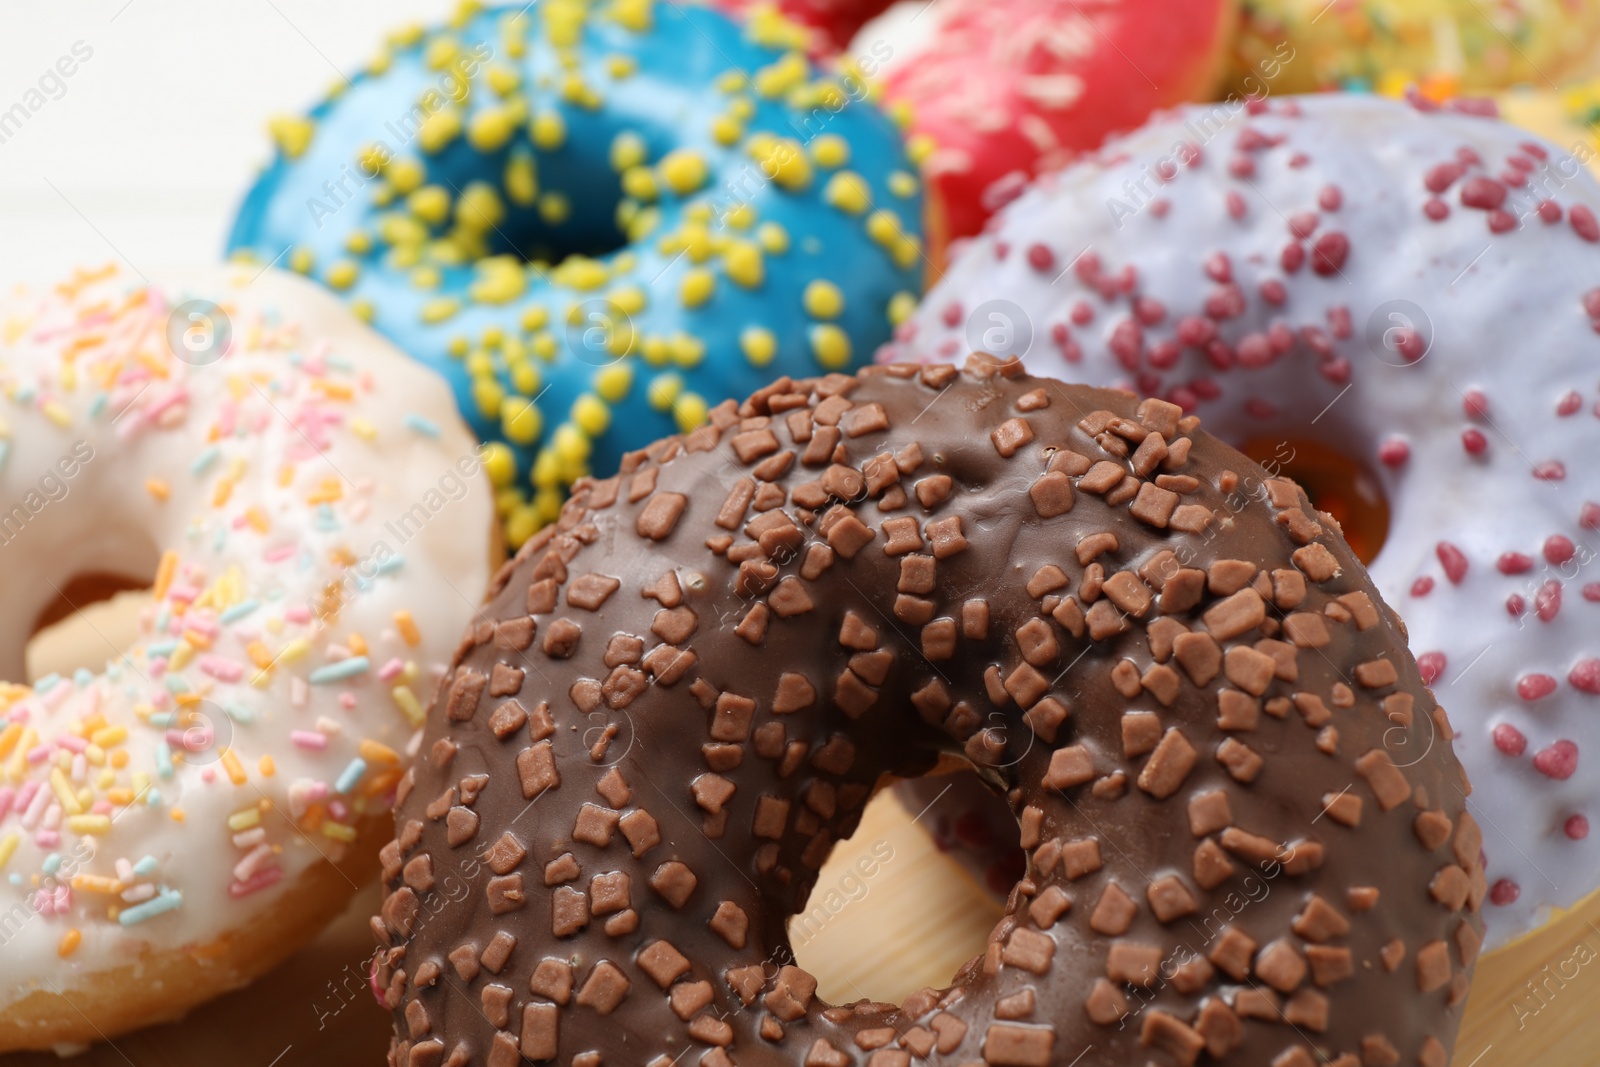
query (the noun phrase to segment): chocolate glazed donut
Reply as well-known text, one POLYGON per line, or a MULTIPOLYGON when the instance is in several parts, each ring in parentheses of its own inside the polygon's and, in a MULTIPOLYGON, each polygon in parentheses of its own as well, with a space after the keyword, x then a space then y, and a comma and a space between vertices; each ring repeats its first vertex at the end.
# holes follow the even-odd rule
POLYGON ((628 457, 618 478, 582 483, 560 518, 508 563, 439 692, 387 853, 376 976, 397 1023, 389 1062, 411 1066, 556 1062, 574 1067, 991 1065, 1238 1064, 1301 1067, 1447 1063, 1481 934, 1480 832, 1468 814, 1448 724, 1407 651, 1403 631, 1326 515, 1166 403, 1028 377, 975 359, 968 367, 888 367, 806 381, 782 380, 698 430, 628 457), (803 904, 833 843, 851 834, 879 777, 923 773, 943 754, 968 760, 1010 800, 1031 859, 986 947, 944 990, 922 990, 902 1004, 826 1005, 790 954, 784 924, 803 904))

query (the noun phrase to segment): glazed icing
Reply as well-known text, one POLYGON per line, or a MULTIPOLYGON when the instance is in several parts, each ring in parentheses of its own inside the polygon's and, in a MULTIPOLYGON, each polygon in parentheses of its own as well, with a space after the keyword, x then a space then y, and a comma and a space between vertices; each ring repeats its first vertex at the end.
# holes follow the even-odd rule
POLYGON ((449 380, 471 425, 484 439, 505 444, 491 467, 513 545, 555 516, 566 486, 587 472, 613 469, 623 451, 699 424, 711 403, 753 390, 777 374, 849 368, 867 360, 922 289, 922 186, 894 124, 870 102, 868 84, 856 74, 819 75, 804 58, 802 30, 773 18, 742 28, 714 11, 649 0, 557 0, 530 7, 464 8, 449 26, 398 33, 375 63, 305 117, 277 124, 279 152, 243 202, 228 246, 263 262, 280 261, 336 289, 381 332, 449 380))
POLYGON ((489 577, 493 506, 474 443, 433 374, 401 356, 319 288, 285 273, 214 269, 150 282, 111 267, 78 273, 54 288, 15 291, 0 302, 0 583, 0 677, 24 679, 22 652, 37 619, 76 575, 93 572, 154 579, 132 648, 104 648, 105 668, 0 687, 0 916, 5 932, 1 1006, 38 989, 70 990, 78 977, 137 962, 142 952, 203 947, 265 912, 305 869, 344 850, 363 816, 385 812, 438 677, 489 577))

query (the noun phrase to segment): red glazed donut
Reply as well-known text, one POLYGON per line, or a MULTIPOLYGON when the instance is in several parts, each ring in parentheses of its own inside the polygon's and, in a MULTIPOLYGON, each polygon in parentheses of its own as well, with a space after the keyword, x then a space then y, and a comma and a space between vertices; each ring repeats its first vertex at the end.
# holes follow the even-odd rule
POLYGON ((1481 934, 1481 846, 1445 721, 1406 650, 1403 630, 1327 517, 1311 513, 1304 494, 1199 430, 1174 404, 1043 380, 975 361, 967 368, 902 366, 773 385, 694 432, 628 456, 618 477, 580 483, 561 517, 502 570, 440 689, 418 762, 401 789, 396 839, 386 850, 377 978, 396 1022, 391 1064, 744 1065, 907 1067, 913 1058, 997 1067, 1224 1063, 1293 1066, 1447 1062, 1481 934), (966 759, 1010 798, 1031 858, 986 949, 943 990, 922 990, 902 1005, 825 1005, 790 953, 784 923, 801 908, 833 843, 851 834, 880 775, 924 773, 941 755, 966 759))
MULTIPOLYGON (((1138 127, 1155 110, 1206 97, 1217 82, 1237 20, 1235 0, 941 0, 918 8, 914 16, 885 24, 882 38, 872 26, 850 43, 868 20, 890 7, 889 2, 832 0, 718 0, 720 5, 758 18, 773 10, 816 31, 816 47, 847 49, 869 77, 882 77, 885 103, 906 109, 914 150, 925 154, 924 169, 952 240, 977 234, 990 214, 1021 192, 1033 175, 1057 168, 1114 133, 1138 127)), ((1293 53, 1288 47, 1262 58, 1257 71, 1243 81, 1243 91, 1263 96, 1293 53)))

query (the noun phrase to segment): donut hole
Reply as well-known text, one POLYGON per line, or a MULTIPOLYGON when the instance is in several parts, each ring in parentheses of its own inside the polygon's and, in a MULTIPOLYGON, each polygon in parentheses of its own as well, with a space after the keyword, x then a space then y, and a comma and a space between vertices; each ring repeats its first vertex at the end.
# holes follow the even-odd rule
POLYGON ((26 681, 30 684, 50 675, 68 674, 80 669, 97 671, 137 640, 139 611, 149 604, 153 579, 112 572, 85 571, 58 585, 56 595, 36 617, 24 653, 26 681))
POLYGON ((1004 897, 1026 867, 1015 818, 1004 803, 970 768, 949 774, 933 775, 879 790, 867 803, 855 833, 835 845, 802 908, 787 923, 795 962, 818 979, 818 996, 832 1004, 847 1004, 864 999, 896 1005, 921 988, 947 986, 961 966, 985 950, 987 935, 1002 915, 1004 897), (957 863, 954 851, 988 857, 981 872, 957 863))
POLYGON ((618 175, 608 166, 586 166, 582 158, 565 163, 559 170, 541 158, 537 162, 542 189, 532 204, 520 205, 503 184, 499 192, 506 205, 506 217, 484 236, 488 256, 506 256, 547 268, 574 256, 598 258, 624 248, 629 241, 618 221, 618 208, 625 196, 618 175), (545 186, 547 172, 554 184, 545 186))
POLYGON ((1317 440, 1305 438, 1258 437, 1243 444, 1239 450, 1272 472, 1292 479, 1306 491, 1314 507, 1333 515, 1342 528, 1347 543, 1365 565, 1376 559, 1387 538, 1391 520, 1390 506, 1379 479, 1367 466, 1338 449, 1317 440))

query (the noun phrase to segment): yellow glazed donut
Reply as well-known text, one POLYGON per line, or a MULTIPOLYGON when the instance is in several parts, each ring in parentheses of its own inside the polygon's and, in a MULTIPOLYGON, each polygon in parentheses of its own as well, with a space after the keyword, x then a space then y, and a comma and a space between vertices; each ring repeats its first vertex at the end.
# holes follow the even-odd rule
POLYGON ((1280 46, 1287 43, 1294 51, 1272 86, 1273 95, 1335 88, 1374 89, 1395 95, 1413 82, 1434 98, 1460 91, 1498 90, 1522 83, 1550 84, 1591 72, 1600 38, 1600 7, 1591 0, 1245 0, 1241 12, 1241 26, 1234 50, 1235 82, 1265 57, 1281 58, 1280 46))
POLYGON ((473 443, 442 381, 383 342, 314 284, 283 273, 215 270, 156 283, 110 268, 0 299, 0 678, 21 679, 27 638, 79 577, 105 574, 154 580, 133 647, 106 647, 104 669, 0 686, 0 1050, 72 1046, 182 1014, 276 965, 341 910, 382 843, 393 791, 438 675, 472 613, 493 565, 493 500, 482 466, 499 460, 473 443))

